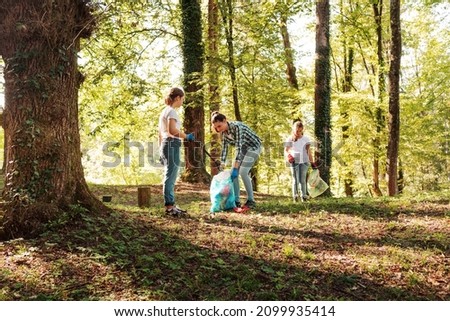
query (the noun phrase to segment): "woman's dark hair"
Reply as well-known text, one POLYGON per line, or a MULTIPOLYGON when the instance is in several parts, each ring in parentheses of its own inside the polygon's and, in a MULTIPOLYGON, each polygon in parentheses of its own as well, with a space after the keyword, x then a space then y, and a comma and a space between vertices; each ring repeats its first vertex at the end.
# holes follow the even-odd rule
POLYGON ((173 87, 165 99, 165 104, 171 106, 174 101, 176 97, 184 97, 184 92, 181 88, 175 87, 173 87))
POLYGON ((226 120, 226 116, 222 114, 217 111, 213 111, 211 115, 211 123, 220 122, 225 121, 226 120))

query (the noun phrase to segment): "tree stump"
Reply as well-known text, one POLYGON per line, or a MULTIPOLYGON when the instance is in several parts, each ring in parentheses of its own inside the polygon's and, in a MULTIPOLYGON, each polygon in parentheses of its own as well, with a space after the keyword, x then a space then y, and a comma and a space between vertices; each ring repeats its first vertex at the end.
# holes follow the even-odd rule
POLYGON ((142 186, 138 187, 138 206, 141 207, 150 207, 151 193, 150 187, 146 186, 142 186))

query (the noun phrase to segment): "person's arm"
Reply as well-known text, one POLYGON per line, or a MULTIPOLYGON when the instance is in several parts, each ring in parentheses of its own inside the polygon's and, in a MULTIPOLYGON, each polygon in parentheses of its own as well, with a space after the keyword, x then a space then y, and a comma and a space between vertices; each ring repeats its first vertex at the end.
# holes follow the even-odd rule
POLYGON ((308 157, 310 163, 311 163, 315 162, 313 161, 313 157, 310 149, 310 144, 307 144, 305 147, 308 157))
POLYGON ((228 143, 224 137, 222 137, 222 147, 221 158, 221 163, 225 163, 226 161, 227 156, 228 152, 228 143))
POLYGON ((177 129, 176 126, 177 121, 175 119, 171 118, 167 121, 169 122, 168 130, 171 136, 172 135, 174 137, 178 137, 184 139, 186 138, 187 134, 177 129))
POLYGON ((239 168, 241 163, 243 160, 244 156, 242 152, 243 136, 242 129, 240 126, 236 125, 236 135, 235 139, 236 143, 236 156, 235 161, 233 165, 234 168, 239 168))

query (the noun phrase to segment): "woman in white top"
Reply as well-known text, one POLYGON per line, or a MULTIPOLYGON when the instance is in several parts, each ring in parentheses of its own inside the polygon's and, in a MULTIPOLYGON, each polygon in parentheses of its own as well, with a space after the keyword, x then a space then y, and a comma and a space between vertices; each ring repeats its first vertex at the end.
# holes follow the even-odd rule
POLYGON ((303 134, 304 128, 301 121, 295 121, 292 127, 292 132, 285 143, 285 154, 289 163, 290 163, 292 176, 292 193, 294 202, 299 200, 298 186, 300 183, 301 189, 301 197, 302 201, 306 201, 308 197, 307 193, 306 176, 310 163, 315 167, 310 149, 311 139, 303 134))
POLYGON ((175 206, 175 201, 174 188, 178 173, 178 169, 180 164, 180 156, 181 140, 185 139, 189 141, 193 141, 194 137, 193 133, 187 134, 180 130, 181 126, 181 122, 177 110, 183 104, 184 98, 184 91, 179 88, 175 87, 170 90, 168 96, 164 99, 167 106, 161 113, 159 120, 159 140, 161 161, 164 166, 163 191, 166 214, 174 216, 180 216, 186 214, 187 212, 175 206))

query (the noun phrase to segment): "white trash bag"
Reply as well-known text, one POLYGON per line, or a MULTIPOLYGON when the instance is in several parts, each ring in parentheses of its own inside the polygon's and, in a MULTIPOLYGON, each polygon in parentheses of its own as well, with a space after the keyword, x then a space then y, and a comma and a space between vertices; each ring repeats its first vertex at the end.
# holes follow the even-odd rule
POLYGON ((313 198, 314 198, 320 195, 326 191, 329 187, 326 182, 321 179, 320 174, 318 169, 313 169, 311 173, 309 174, 307 182, 308 190, 309 195, 313 198))

